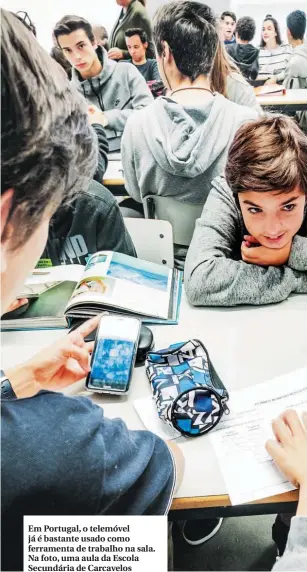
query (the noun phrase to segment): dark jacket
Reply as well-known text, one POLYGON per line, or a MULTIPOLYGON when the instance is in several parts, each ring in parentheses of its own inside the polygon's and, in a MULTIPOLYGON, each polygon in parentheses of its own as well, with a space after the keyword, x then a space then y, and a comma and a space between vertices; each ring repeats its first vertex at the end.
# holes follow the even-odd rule
POLYGON ((161 80, 156 59, 149 59, 144 63, 146 64, 138 65, 134 64, 130 58, 128 62, 133 64, 142 75, 144 78, 146 82, 153 81, 161 81, 161 80))
MULTIPOLYGON (((23 570, 23 515, 46 515, 70 515, 73 523, 81 522, 79 515, 110 515, 128 515, 146 515, 162 515, 168 512, 173 492, 175 473, 171 454, 166 444, 159 437, 147 431, 129 431, 121 419, 106 419, 103 409, 84 397, 68 397, 59 392, 41 391, 36 396, 25 399, 4 400, 1 404, 1 456, 2 562, 1 570, 12 571, 23 570)), ((61 564, 54 569, 66 569, 61 564)), ((57 516, 57 523, 61 523, 61 517, 57 516)))
POLYGON ((227 52, 232 58, 235 62, 244 76, 248 80, 254 80, 257 78, 259 70, 259 63, 258 58, 260 50, 251 44, 242 44, 234 43, 226 46, 227 52))
POLYGON ((147 58, 155 58, 155 51, 152 39, 152 28, 150 19, 144 6, 139 0, 132 0, 123 19, 119 21, 122 15, 122 11, 120 14, 111 33, 109 43, 110 48, 116 47, 122 50, 124 55, 124 59, 129 59, 130 56, 126 46, 125 35, 125 31, 131 28, 140 28, 146 32, 148 40, 147 58))
POLYGON ((51 221, 47 245, 41 258, 52 261, 52 265, 85 264, 90 255, 101 250, 109 250, 132 256, 136 256, 134 247, 130 236, 125 226, 123 218, 115 198, 106 188, 93 180, 87 191, 80 192, 74 202, 67 207, 60 207, 56 212, 51 221))

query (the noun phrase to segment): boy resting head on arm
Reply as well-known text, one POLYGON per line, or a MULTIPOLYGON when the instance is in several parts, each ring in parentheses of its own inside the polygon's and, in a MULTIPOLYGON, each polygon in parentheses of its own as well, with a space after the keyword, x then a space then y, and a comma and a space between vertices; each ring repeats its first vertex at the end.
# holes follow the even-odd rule
POLYGON ((185 285, 189 302, 194 305, 231 306, 239 304, 265 304, 279 302, 286 299, 291 293, 307 293, 307 138, 291 118, 281 115, 268 115, 240 127, 230 148, 224 177, 218 177, 212 181, 212 189, 203 210, 201 218, 197 221, 192 241, 187 256, 185 270, 185 285))

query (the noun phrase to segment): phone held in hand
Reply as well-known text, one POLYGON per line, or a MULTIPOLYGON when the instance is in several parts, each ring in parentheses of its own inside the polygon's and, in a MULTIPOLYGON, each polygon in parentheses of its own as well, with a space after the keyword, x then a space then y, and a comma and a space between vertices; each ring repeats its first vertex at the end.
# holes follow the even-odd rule
POLYGON ((94 350, 92 355, 91 370, 86 380, 86 388, 92 391, 104 393, 125 394, 129 391, 133 369, 135 362, 139 339, 140 334, 141 322, 136 318, 119 315, 106 315, 101 318, 99 327, 97 331, 94 350))

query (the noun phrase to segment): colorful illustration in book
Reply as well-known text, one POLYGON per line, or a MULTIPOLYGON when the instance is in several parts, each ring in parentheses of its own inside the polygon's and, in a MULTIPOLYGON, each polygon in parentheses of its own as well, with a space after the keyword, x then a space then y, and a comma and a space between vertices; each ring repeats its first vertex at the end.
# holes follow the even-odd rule
POLYGON ((105 296, 110 296, 114 288, 114 280, 108 278, 102 277, 92 276, 84 279, 80 281, 74 292, 73 297, 83 293, 99 293, 105 296))

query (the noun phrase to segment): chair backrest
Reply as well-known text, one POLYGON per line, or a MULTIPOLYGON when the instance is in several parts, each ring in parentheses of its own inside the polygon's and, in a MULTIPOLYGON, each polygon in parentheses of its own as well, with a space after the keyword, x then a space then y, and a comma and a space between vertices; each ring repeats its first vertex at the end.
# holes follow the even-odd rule
POLYGON ((170 268, 174 268, 174 259, 173 236, 172 226, 169 222, 161 220, 154 220, 124 217, 125 224, 134 244, 138 258, 152 262, 165 265, 170 268))
POLYGON ((307 79, 306 77, 302 77, 296 76, 298 77, 294 77, 290 78, 288 86, 287 85, 288 89, 307 89, 307 79))
POLYGON ((144 200, 144 210, 146 218, 154 218, 170 222, 173 229, 173 239, 175 244, 185 246, 189 246, 193 235, 196 219, 200 217, 203 209, 204 204, 194 204, 182 202, 169 197, 164 197, 156 195, 147 195, 144 200))

